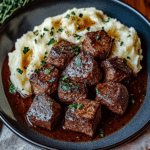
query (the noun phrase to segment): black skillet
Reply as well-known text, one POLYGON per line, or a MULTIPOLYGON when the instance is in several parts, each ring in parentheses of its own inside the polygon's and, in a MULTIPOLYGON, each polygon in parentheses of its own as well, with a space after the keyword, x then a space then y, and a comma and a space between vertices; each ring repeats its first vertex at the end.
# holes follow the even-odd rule
POLYGON ((54 140, 37 133, 21 123, 14 117, 10 107, 5 96, 2 83, 2 78, 0 78, 0 117, 7 127, 8 127, 15 133, 22 138, 31 143, 44 148, 51 149, 49 148, 66 149, 106 149, 114 147, 122 144, 132 139, 144 130, 150 123, 150 79, 149 81, 150 73, 150 23, 138 12, 129 6, 120 1, 114 0, 84 0, 86 1, 78 0, 43 0, 36 0, 36 1, 23 8, 18 11, 12 16, 1 26, 0 31, 0 69, 2 69, 2 65, 5 58, 7 54, 12 48, 17 38, 19 38, 25 33, 30 30, 33 30, 33 27, 42 23, 44 19, 50 16, 55 16, 61 14, 67 10, 75 7, 79 8, 88 7, 95 7, 100 10, 109 16, 118 20, 129 27, 132 26, 136 29, 141 40, 143 50, 146 55, 145 59, 147 60, 148 72, 148 80, 147 95, 143 104, 141 108, 133 119, 128 124, 118 131, 105 138, 98 140, 90 142, 79 143, 65 142, 54 140))

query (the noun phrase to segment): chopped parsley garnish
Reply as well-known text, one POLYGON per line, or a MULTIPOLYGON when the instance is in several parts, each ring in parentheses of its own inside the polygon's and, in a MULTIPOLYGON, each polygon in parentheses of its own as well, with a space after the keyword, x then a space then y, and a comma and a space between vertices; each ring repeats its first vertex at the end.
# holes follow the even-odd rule
POLYGON ((53 31, 52 32, 51 30, 50 35, 53 36, 53 31))
POLYGON ((83 16, 82 12, 81 14, 80 12, 79 17, 82 18, 83 16))
POLYGON ((52 104, 52 102, 49 102, 49 104, 52 104))
POLYGON ((70 13, 73 15, 75 15, 75 12, 73 11, 70 13))
POLYGON ((123 40, 120 44, 121 47, 124 43, 123 40))
POLYGON ((127 58, 127 59, 131 59, 128 55, 127 58))
POLYGON ((126 63, 127 63, 127 61, 124 57, 123 62, 126 63))
POLYGON ((57 46, 57 50, 60 50, 59 46, 58 48, 57 46))
POLYGON ((87 31, 90 31, 90 27, 89 28, 88 26, 87 31))
POLYGON ((37 96, 36 100, 39 100, 37 96))
POLYGON ((65 91, 67 91, 68 87, 69 86, 63 85, 62 84, 62 89, 65 91))
POLYGON ((37 44, 37 39, 35 39, 35 44, 37 44))
POLYGON ((77 109, 81 109, 83 106, 83 104, 71 104, 67 107, 72 108, 72 109, 74 112, 77 107, 77 109))
POLYGON ((43 60, 40 62, 42 63, 41 66, 43 66, 47 63, 43 60))
POLYGON ((79 53, 80 48, 77 46, 72 46, 74 47, 69 47, 69 49, 74 51, 75 55, 78 55, 79 53))
POLYGON ((53 67, 49 69, 46 69, 44 72, 44 74, 48 74, 55 68, 53 67))
POLYGON ((16 69, 18 73, 22 74, 24 72, 19 68, 16 69))
POLYGON ((82 36, 75 34, 75 36, 73 37, 77 38, 78 41, 82 36))
POLYGON ((127 38, 131 36, 130 33, 127 37, 127 38))
POLYGON ((50 29, 53 30, 55 28, 53 27, 50 29))
POLYGON ((103 25, 102 30, 104 30, 104 26, 103 25))
POLYGON ((59 27, 58 32, 62 32, 63 30, 64 29, 60 28, 59 27))
POLYGON ((30 49, 29 48, 29 47, 24 47, 24 50, 22 50, 25 55, 30 49))
POLYGON ((54 78, 48 81, 50 81, 50 83, 53 83, 55 79, 54 78))
POLYGON ((50 38, 50 41, 46 44, 49 45, 50 45, 54 43, 55 41, 53 37, 51 40, 50 38))
POLYGON ((35 71, 36 73, 39 72, 40 69, 35 69, 34 73, 35 71))
POLYGON ((76 67, 83 65, 82 64, 81 60, 79 56, 78 55, 75 59, 76 65, 77 63, 76 67))
POLYGON ((45 34, 44 32, 43 35, 40 35, 41 38, 43 38, 45 34))
POLYGON ((46 50, 45 54, 48 54, 46 50))
POLYGON ((46 28, 44 28, 44 31, 50 31, 46 28))
POLYGON ((99 40, 100 39, 100 35, 97 35, 96 38, 96 40, 99 40))
POLYGON ((107 23, 110 21, 110 17, 108 17, 107 21, 104 22, 107 23))
POLYGON ((134 104, 135 102, 135 100, 133 99, 131 99, 131 103, 134 104))
POLYGON ((143 95, 144 96, 146 96, 147 92, 147 90, 144 90, 143 95))
POLYGON ((15 93, 16 92, 16 88, 12 82, 9 86, 9 92, 11 93, 15 93))
POLYGON ((70 18, 70 14, 68 14, 64 17, 67 18, 69 19, 70 18))
POLYGON ((78 88, 81 88, 81 85, 78 85, 78 88))
POLYGON ((65 75, 62 79, 63 81, 67 79, 68 77, 68 75, 65 75))
POLYGON ((97 88, 96 89, 96 95, 99 95, 99 92, 97 88))
POLYGON ((38 36, 38 30, 37 30, 32 33, 37 36, 38 36))
POLYGON ((21 89, 24 90, 24 88, 21 89))
POLYGON ((44 59, 47 60, 47 56, 44 56, 44 59))
POLYGON ((104 137, 104 130, 103 129, 99 129, 100 135, 102 137, 104 137))

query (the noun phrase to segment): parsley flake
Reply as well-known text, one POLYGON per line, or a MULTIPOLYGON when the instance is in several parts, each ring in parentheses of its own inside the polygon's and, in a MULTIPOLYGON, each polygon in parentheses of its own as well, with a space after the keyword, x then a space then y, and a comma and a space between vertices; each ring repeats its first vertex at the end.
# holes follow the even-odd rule
POLYGON ((68 75, 65 75, 62 79, 63 81, 67 79, 68 77, 68 75))
POLYGON ((99 95, 99 92, 97 88, 96 89, 96 95, 99 95))
POLYGON ((53 83, 55 79, 54 78, 48 81, 50 81, 50 83, 53 83))
POLYGON ((50 31, 46 28, 44 28, 44 31, 50 31))
POLYGON ((67 91, 68 87, 69 86, 62 85, 62 89, 65 91, 67 91))
POLYGON ((124 43, 123 40, 120 44, 121 47, 124 43))
POLYGON ((48 54, 46 50, 45 54, 48 54))
POLYGON ((48 57, 46 56, 44 56, 44 58, 46 61, 48 57))
POLYGON ((134 104, 135 102, 135 100, 133 99, 131 99, 131 103, 134 104))
POLYGON ((53 30, 55 28, 53 27, 50 29, 53 30))
POLYGON ((127 63, 127 61, 124 57, 123 62, 126 63, 127 63))
POLYGON ((52 68, 44 70, 44 74, 49 74, 54 68, 53 66, 52 68))
POLYGON ((67 107, 72 108, 72 109, 74 112, 77 107, 77 109, 81 109, 83 106, 82 102, 81 104, 71 104, 67 107))
POLYGON ((18 73, 22 74, 24 72, 19 68, 16 69, 18 73))
POLYGON ((9 92, 11 93, 15 93, 16 92, 16 88, 12 82, 9 86, 9 92))
POLYGON ((38 36, 38 30, 37 30, 32 33, 37 36, 38 36))
POLYGON ((131 36, 130 33, 127 37, 127 38, 131 36))
POLYGON ((40 69, 35 69, 34 72, 37 72, 35 73, 39 72, 40 69))
POLYGON ((24 47, 24 50, 22 50, 25 55, 30 49, 29 48, 29 47, 24 47))
POLYGON ((75 59, 76 65, 77 63, 76 67, 83 65, 82 64, 82 63, 79 56, 78 55, 75 59))
POLYGON ((102 30, 105 30, 103 25, 102 30))
POLYGON ((73 37, 77 38, 78 41, 82 36, 75 34, 75 36, 73 37))
POLYGON ((73 11, 70 13, 73 15, 75 15, 75 12, 73 11))
POLYGON ((131 59, 128 55, 127 58, 127 59, 131 59))
POLYGON ((51 104, 53 103, 49 101, 50 106, 51 104))
POLYGON ((52 32, 51 30, 50 35, 53 36, 53 31, 52 32))
POLYGON ((50 41, 46 44, 49 45, 50 45, 54 43, 55 41, 53 37, 51 40, 50 38, 50 41))
POLYGON ((81 109, 83 106, 83 104, 78 104, 77 107, 79 109, 81 109))
POLYGON ((96 38, 96 40, 99 40, 100 39, 100 35, 97 35, 96 38))
POLYGON ((147 90, 144 90, 143 95, 144 96, 146 96, 147 92, 147 90))
POLYGON ((110 17, 108 17, 107 21, 103 21, 106 23, 108 23, 110 21, 110 17))
POLYGON ((74 51, 75 55, 78 55, 79 53, 80 48, 77 46, 72 46, 74 47, 69 47, 69 49, 74 51))
POLYGON ((43 66, 47 63, 43 60, 40 62, 42 63, 41 66, 43 66))
POLYGON ((88 26, 87 31, 90 31, 90 27, 89 28, 88 26))
POLYGON ((35 44, 37 44, 37 39, 35 39, 35 44))
POLYGON ((44 32, 43 35, 40 35, 41 38, 43 38, 45 34, 44 32))
POLYGON ((70 14, 68 14, 64 17, 67 18, 69 19, 70 18, 70 14))
POLYGON ((103 129, 99 129, 100 135, 102 137, 104 137, 104 130, 103 129))
POLYGON ((64 29, 60 28, 59 27, 58 32, 62 32, 63 30, 64 29))
POLYGON ((83 16, 82 12, 81 14, 80 12, 79 17, 82 18, 83 16))

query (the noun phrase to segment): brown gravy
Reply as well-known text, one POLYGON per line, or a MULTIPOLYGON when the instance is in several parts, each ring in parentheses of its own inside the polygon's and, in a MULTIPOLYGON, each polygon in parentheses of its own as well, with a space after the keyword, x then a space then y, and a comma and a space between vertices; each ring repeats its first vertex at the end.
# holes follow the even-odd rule
MULTIPOLYGON (((105 137, 115 132, 120 129, 128 123, 136 114, 142 105, 145 97, 143 94, 147 87, 148 74, 147 71, 146 60, 142 60, 141 64, 144 68, 139 72, 137 76, 131 79, 129 84, 126 85, 128 89, 130 96, 129 103, 126 111, 124 115, 122 116, 116 115, 111 112, 108 110, 103 106, 102 107, 102 119, 97 129, 93 138, 91 138, 88 136, 83 134, 65 130, 63 128, 63 123, 64 119, 63 117, 59 124, 54 131, 47 131, 47 130, 29 125, 26 119, 26 113, 28 110, 33 100, 32 101, 33 96, 26 98, 21 97, 19 93, 13 94, 12 95, 9 91, 10 79, 10 73, 8 65, 8 56, 7 56, 4 62, 2 72, 2 77, 5 94, 16 117, 19 121, 40 133, 44 135, 57 140, 73 142, 79 142, 96 140, 102 138, 100 135, 100 131, 98 130, 103 129, 104 131, 105 137), (136 100, 134 104, 131 103, 131 99, 132 99, 136 100)), ((57 92, 56 91, 53 95, 52 93, 52 98, 58 100, 57 92)), ((93 96, 90 95, 96 95, 91 92, 88 96, 89 99, 93 99, 93 96)), ((91 91, 93 90, 88 90, 91 91)))

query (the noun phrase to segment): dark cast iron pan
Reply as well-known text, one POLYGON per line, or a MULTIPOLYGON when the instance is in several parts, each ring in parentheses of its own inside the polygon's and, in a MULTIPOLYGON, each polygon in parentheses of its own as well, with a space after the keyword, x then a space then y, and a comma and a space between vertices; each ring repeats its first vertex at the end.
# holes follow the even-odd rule
POLYGON ((44 19, 51 16, 55 16, 64 12, 68 9, 71 9, 75 7, 79 8, 88 7, 95 7, 98 9, 103 11, 104 13, 113 18, 117 18, 122 23, 129 27, 132 26, 136 29, 141 40, 143 52, 146 54, 144 59, 148 60, 147 61, 148 71, 148 78, 147 95, 143 104, 141 108, 136 115, 128 124, 118 131, 102 139, 90 142, 75 143, 71 142, 64 142, 52 139, 42 135, 30 129, 24 125, 20 122, 14 117, 3 90, 2 79, 0 76, 0 117, 7 127, 8 127, 15 133, 22 138, 31 143, 46 149, 54 148, 61 149, 108 149, 122 144, 130 140, 136 136, 144 130, 150 123, 150 69, 150 23, 138 12, 131 7, 122 2, 115 0, 84 0, 86 1, 78 0, 36 0, 36 1, 23 8, 18 11, 12 16, 1 26, 0 31, 0 72, 2 69, 3 62, 8 52, 11 50, 15 43, 17 38, 19 38, 25 33, 30 30, 33 30, 33 27, 42 23, 44 19))

